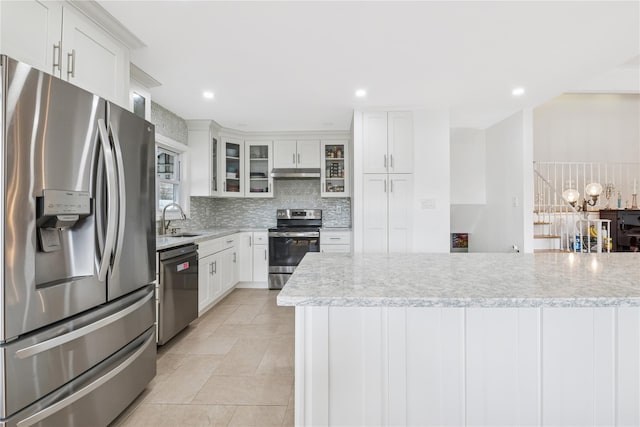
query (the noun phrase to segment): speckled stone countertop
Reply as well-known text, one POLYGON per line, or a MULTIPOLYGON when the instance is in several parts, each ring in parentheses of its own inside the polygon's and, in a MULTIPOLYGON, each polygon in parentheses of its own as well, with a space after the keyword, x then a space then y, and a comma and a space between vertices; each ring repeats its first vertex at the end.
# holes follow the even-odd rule
POLYGON ((220 229, 210 229, 202 230, 184 231, 185 233, 198 234, 198 236, 186 237, 176 237, 169 234, 167 235, 156 235, 156 250, 158 251, 191 243, 197 243, 216 238, 223 237, 240 232, 267 232, 267 229, 245 228, 222 228, 220 229))
POLYGON ((284 306, 341 306, 440 307, 567 307, 640 306, 640 253, 592 254, 554 253, 546 254, 501 254, 497 253, 443 254, 350 255, 325 253, 308 253, 278 296, 277 303, 284 306))

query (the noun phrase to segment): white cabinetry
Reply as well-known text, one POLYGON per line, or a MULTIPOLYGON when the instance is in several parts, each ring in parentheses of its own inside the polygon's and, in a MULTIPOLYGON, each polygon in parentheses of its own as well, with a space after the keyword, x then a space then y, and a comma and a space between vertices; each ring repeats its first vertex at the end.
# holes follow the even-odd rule
POLYGON ((347 141, 331 141, 323 140, 321 143, 321 197, 347 197, 349 194, 349 168, 348 145, 347 141))
POLYGON ((4 54, 68 81, 84 89, 97 94, 126 108, 129 108, 129 53, 128 48, 68 3, 56 2, 29 1, 0 1, 1 30, 0 35, 0 50, 4 54))
POLYGON ((244 144, 242 140, 231 138, 223 138, 222 149, 220 156, 222 160, 222 166, 219 171, 220 175, 218 180, 222 182, 221 191, 221 195, 229 197, 240 197, 244 196, 244 165, 242 160, 244 159, 244 144))
POLYGON ((251 288, 267 288, 268 268, 268 241, 267 232, 242 232, 239 238, 240 274, 239 278, 241 283, 238 287, 251 288))
POLYGON ((365 213, 363 220, 363 253, 410 252, 411 246, 413 183, 413 174, 365 174, 363 185, 363 209, 365 213))
POLYGON ((640 309, 636 307, 455 308, 419 307, 353 307, 297 306, 295 316, 297 336, 295 352, 296 366, 295 409, 296 425, 530 426, 640 426, 640 309))
POLYGON ((273 179, 270 174, 273 167, 273 145, 272 141, 245 141, 245 197, 273 197, 273 179))
POLYGON ((274 168, 282 169, 283 168, 320 168, 320 140, 303 140, 293 141, 282 140, 274 142, 274 168))
POLYGON ((321 230, 320 235, 320 252, 331 253, 351 253, 351 231, 329 231, 321 230))
POLYGON ((356 250, 368 253, 404 253, 412 251, 412 227, 414 190, 413 181, 413 121, 411 112, 363 112, 361 122, 362 138, 355 138, 357 142, 355 161, 362 164, 363 173, 356 181, 361 192, 357 192, 354 200, 356 219, 360 224, 355 223, 354 234, 356 250))
POLYGON ((263 283, 267 286, 268 274, 268 232, 254 232, 253 260, 253 281, 263 283))
POLYGON ((237 246, 238 234, 233 235, 210 240, 198 243, 199 265, 198 282, 198 305, 199 313, 202 314, 231 291, 238 281, 238 251, 237 246))
POLYGON ((364 143, 363 158, 363 167, 364 173, 413 173, 413 121, 411 112, 364 112, 363 117, 363 139, 364 143))

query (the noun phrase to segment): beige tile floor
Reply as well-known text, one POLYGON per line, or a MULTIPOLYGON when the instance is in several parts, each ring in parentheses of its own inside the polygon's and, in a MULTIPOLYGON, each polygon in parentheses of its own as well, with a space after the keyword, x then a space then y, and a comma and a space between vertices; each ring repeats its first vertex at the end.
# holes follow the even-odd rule
POLYGON ((292 307, 277 307, 276 302, 277 291, 246 289, 237 289, 165 345, 158 348, 157 374, 147 388, 111 426, 115 427, 158 426, 293 426, 294 332, 294 312, 292 307))

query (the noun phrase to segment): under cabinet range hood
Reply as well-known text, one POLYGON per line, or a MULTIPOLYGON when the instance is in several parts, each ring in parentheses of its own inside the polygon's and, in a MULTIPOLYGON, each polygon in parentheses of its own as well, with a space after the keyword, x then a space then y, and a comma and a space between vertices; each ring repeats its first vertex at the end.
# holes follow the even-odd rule
POLYGON ((319 168, 274 168, 271 172, 271 177, 276 179, 297 178, 320 178, 321 174, 319 168))

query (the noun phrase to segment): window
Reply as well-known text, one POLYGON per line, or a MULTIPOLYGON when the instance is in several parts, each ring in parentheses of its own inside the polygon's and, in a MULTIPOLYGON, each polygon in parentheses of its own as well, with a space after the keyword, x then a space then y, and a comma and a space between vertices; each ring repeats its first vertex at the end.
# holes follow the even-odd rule
POLYGON ((157 210, 162 211, 165 207, 171 203, 180 203, 180 175, 180 154, 158 147, 156 150, 157 182, 157 210))
MULTIPOLYGON (((189 193, 188 146, 156 133, 156 220, 160 219, 164 208, 171 203, 178 203, 182 208, 186 215, 189 216, 189 193)), ((180 218, 179 210, 170 208, 166 212, 166 219, 176 219, 180 218)))

